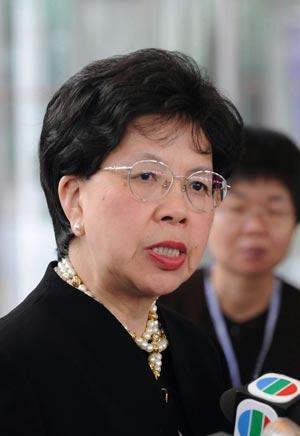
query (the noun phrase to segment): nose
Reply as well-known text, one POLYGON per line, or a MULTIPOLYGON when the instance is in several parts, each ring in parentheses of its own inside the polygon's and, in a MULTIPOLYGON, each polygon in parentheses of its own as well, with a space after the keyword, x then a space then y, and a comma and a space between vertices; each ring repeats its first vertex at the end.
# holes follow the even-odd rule
POLYGON ((265 213, 261 210, 256 209, 258 210, 252 210, 247 213, 244 220, 244 230, 250 233, 263 233, 267 229, 268 225, 265 213))
POLYGON ((187 203, 187 200, 182 183, 179 179, 178 182, 173 184, 168 192, 165 197, 163 197, 157 205, 155 212, 155 219, 158 221, 163 221, 168 223, 172 225, 180 224, 181 225, 185 225, 188 219, 189 207, 187 203))

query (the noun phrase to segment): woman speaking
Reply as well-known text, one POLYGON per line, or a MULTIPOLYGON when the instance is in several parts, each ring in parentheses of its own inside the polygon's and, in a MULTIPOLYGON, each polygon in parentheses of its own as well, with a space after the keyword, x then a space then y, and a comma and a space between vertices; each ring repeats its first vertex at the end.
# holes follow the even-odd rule
POLYGON ((240 116, 232 104, 221 96, 203 76, 194 61, 183 54, 154 49, 147 49, 129 54, 94 62, 72 77, 59 89, 48 105, 42 129, 39 152, 41 181, 53 223, 57 244, 58 262, 51 263, 37 288, 15 309, 0 321, 0 434, 7 436, 98 436, 203 435, 223 428, 218 400, 223 388, 222 370, 217 352, 210 340, 186 320, 157 304, 158 297, 172 292, 195 271, 206 244, 214 210, 224 198, 228 187, 225 178, 230 172, 239 152, 240 116))

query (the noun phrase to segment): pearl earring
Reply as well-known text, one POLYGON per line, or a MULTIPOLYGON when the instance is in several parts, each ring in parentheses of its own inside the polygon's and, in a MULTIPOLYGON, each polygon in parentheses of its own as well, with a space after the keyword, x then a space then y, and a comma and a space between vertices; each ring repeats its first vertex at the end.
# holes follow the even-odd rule
POLYGON ((82 228, 81 224, 77 223, 75 223, 72 227, 73 232, 74 234, 76 233, 80 233, 82 229, 82 228))

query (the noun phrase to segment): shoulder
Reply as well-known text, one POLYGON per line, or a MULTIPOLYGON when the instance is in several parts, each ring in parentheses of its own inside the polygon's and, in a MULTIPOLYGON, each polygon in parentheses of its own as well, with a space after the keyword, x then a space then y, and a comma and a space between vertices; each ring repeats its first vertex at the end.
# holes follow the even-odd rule
MULTIPOLYGON (((280 344, 281 350, 286 345, 290 346, 292 345, 297 348, 300 340, 300 319, 299 315, 300 309, 300 291, 295 287, 291 285, 286 282, 282 282, 282 288, 280 310, 277 324, 276 329, 276 334, 275 339, 277 339, 277 343, 280 344)), ((297 352, 299 354, 298 349, 297 352)))
POLYGON ((10 349, 15 352, 22 350, 26 350, 26 347, 38 348, 52 335, 56 334, 58 329, 54 328, 55 320, 50 309, 52 290, 54 294, 60 291, 57 287, 55 282, 56 274, 50 264, 42 280, 32 292, 15 308, 5 316, 0 319, 0 347, 8 350, 10 349))
POLYGON ((279 319, 280 324, 288 325, 286 326, 299 325, 300 327, 300 320, 299 316, 300 306, 300 291, 294 286, 284 281, 283 280, 281 290, 282 290, 281 297, 281 306, 280 310, 279 319))
POLYGON ((300 301, 300 289, 289 283, 285 281, 282 281, 282 286, 283 298, 290 299, 288 298, 292 298, 300 301))
POLYGON ((38 327, 43 325, 45 322, 45 318, 41 314, 39 301, 41 296, 38 289, 32 292, 27 298, 14 309, 0 320, 0 344, 7 344, 12 341, 16 343, 26 336, 34 338, 34 333, 37 333, 38 327))
MULTIPOLYGON (((292 317, 293 312, 294 314, 299 313, 300 307, 300 290, 294 286, 284 281, 282 282, 281 307, 281 311, 282 313, 289 312, 292 317)), ((298 315, 296 318, 298 319, 298 315)))
POLYGON ((297 288, 285 282, 282 283, 281 305, 278 320, 275 331, 272 344, 265 362, 264 367, 264 372, 276 372, 286 374, 297 379, 300 379, 300 355, 299 351, 300 335, 300 319, 299 315, 300 309, 300 293, 297 288))

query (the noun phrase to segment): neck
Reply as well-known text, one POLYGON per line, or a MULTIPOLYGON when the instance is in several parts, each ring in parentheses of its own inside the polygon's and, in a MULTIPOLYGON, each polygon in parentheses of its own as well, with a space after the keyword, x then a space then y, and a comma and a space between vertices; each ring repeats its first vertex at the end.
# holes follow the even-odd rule
POLYGON ((241 322, 246 321, 264 312, 268 308, 272 294, 273 288, 273 275, 271 271, 264 274, 251 276, 239 275, 234 272, 228 270, 221 265, 215 263, 211 270, 211 279, 219 300, 222 311, 228 317, 234 321, 241 322))
POLYGON ((82 267, 82 263, 77 251, 70 248, 69 259, 76 272, 92 295, 112 313, 124 327, 137 336, 141 336, 145 330, 149 313, 151 306, 155 300, 155 298, 147 296, 141 296, 136 293, 124 290, 124 288, 115 286, 111 287, 105 284, 106 282, 97 275, 93 275, 92 271, 82 267))

